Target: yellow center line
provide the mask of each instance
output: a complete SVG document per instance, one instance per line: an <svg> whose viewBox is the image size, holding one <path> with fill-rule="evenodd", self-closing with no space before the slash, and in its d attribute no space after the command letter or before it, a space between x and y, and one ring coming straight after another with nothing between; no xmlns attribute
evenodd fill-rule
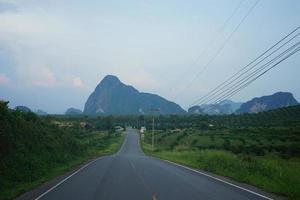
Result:
<svg viewBox="0 0 300 200"><path fill-rule="evenodd" d="M152 195L152 200L157 200L157 198L155 194L151 188L146 182L142 176L136 169L135 165L130 161L129 160L130 165L131 165L135 172L138 176L142 183L148 191L149 192L154 195Z"/></svg>

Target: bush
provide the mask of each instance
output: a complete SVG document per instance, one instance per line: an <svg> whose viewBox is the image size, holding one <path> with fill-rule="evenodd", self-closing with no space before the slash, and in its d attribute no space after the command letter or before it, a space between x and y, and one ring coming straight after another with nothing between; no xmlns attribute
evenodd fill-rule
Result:
<svg viewBox="0 0 300 200"><path fill-rule="evenodd" d="M224 143L223 144L223 148L226 150L230 151L231 149L231 144L229 139L225 139Z"/></svg>

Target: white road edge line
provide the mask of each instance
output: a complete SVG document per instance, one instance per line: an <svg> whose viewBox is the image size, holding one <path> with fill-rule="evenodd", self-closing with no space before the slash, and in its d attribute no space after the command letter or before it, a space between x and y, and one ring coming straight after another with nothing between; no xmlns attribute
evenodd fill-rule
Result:
<svg viewBox="0 0 300 200"><path fill-rule="evenodd" d="M219 181L227 184L237 188L248 192L261 197L269 200L274 200L271 198L267 197L263 195L250 190L234 184L221 179L210 175L192 168L176 163L168 160L162 160L164 161L178 166L192 171L208 177Z"/></svg>
<svg viewBox="0 0 300 200"><path fill-rule="evenodd" d="M124 135L124 139L122 144L119 150L117 150L119 151L114 154L111 155L116 155L120 154L121 150L122 152L123 147L127 140L127 136L126 138L127 134L125 130Z"/></svg>
<svg viewBox="0 0 300 200"><path fill-rule="evenodd" d="M104 158L105 157L107 156L103 156L101 157L100 157L86 164L82 167L64 179L46 191L36 198L35 199L35 200L39 200L40 199L48 193L60 185L73 176L88 166L97 161ZM125 133L125 137L122 145L117 153L116 153L112 155L116 155L120 153L127 139L126 134L128 133Z"/></svg>
<svg viewBox="0 0 300 200"><path fill-rule="evenodd" d="M82 167L67 177L65 178L61 181L55 185L53 186L45 192L41 194L41 195L36 198L35 199L35 200L39 200L40 199L48 193L59 186L60 185L73 176L88 166L97 161L104 158L105 157L107 156L102 156L104 157L100 157L86 164Z"/></svg>

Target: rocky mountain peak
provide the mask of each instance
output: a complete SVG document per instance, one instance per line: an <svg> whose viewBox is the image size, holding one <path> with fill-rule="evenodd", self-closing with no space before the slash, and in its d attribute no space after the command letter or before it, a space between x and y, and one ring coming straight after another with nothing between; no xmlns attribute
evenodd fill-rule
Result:
<svg viewBox="0 0 300 200"><path fill-rule="evenodd" d="M111 85L120 84L121 82L118 77L117 77L113 75L109 75L105 76L99 84L100 85Z"/></svg>
<svg viewBox="0 0 300 200"><path fill-rule="evenodd" d="M159 108L162 114L184 114L185 112L180 106L161 97L157 95L146 93L139 92L138 90L131 86L127 85L123 83L115 76L111 75L106 75L103 79L98 85L94 91L89 97L85 105L84 113L90 115L104 115L115 114L119 115L148 113L152 108Z"/></svg>
<svg viewBox="0 0 300 200"><path fill-rule="evenodd" d="M265 111L278 108L290 106L297 105L299 104L295 98L294 98L292 93L288 92L278 92L271 95L253 98L253 99L241 105L241 106L237 111L237 113L256 113Z"/></svg>

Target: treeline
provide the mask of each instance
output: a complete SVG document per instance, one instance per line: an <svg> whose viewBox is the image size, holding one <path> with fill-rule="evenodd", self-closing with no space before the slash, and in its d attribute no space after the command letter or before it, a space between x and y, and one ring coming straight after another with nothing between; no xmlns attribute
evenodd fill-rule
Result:
<svg viewBox="0 0 300 200"><path fill-rule="evenodd" d="M93 130L104 131L102 130L114 131L115 126L119 125L121 123L117 123L117 120L112 116L105 116L91 117L82 115L80 116L75 116L57 115L50 115L46 117L44 117L45 120L50 121L56 121L63 124L72 122L72 126L76 127L80 127L85 129L88 130Z"/></svg>
<svg viewBox="0 0 300 200"><path fill-rule="evenodd" d="M211 116L207 115L158 115L154 116L155 124L155 128L162 130L174 129L191 128L213 130L217 129L236 128L261 127L274 127L287 126L296 128L300 127L300 106L291 106L289 107L281 108L255 114L246 114L240 115L236 114L228 115L215 115ZM152 116L140 116L136 118L133 124L137 126L142 125L147 127L147 129L152 129Z"/></svg>
<svg viewBox="0 0 300 200"><path fill-rule="evenodd" d="M148 130L152 128L153 117L154 120L155 129L164 130L174 129L191 128L213 130L217 129L257 127L282 126L300 127L300 106L291 106L289 107L281 108L255 114L244 114L240 115L236 114L226 115L215 115L211 116L207 115L161 115L157 114L153 116L151 115L140 115L106 116L85 116L83 115L75 117L65 116L51 116L47 118L58 118L63 121L67 121L71 119L73 121L82 122L83 119L98 130L105 130L112 129L116 126L124 127L129 126L139 128L144 125Z"/></svg>
<svg viewBox="0 0 300 200"><path fill-rule="evenodd" d="M232 115L226 115L212 118L212 119L216 124L217 126L222 127L249 127L253 126L257 127L282 126L288 126L299 127L300 125L300 106L298 105L299 106L294 106L286 107L268 111L255 114Z"/></svg>

